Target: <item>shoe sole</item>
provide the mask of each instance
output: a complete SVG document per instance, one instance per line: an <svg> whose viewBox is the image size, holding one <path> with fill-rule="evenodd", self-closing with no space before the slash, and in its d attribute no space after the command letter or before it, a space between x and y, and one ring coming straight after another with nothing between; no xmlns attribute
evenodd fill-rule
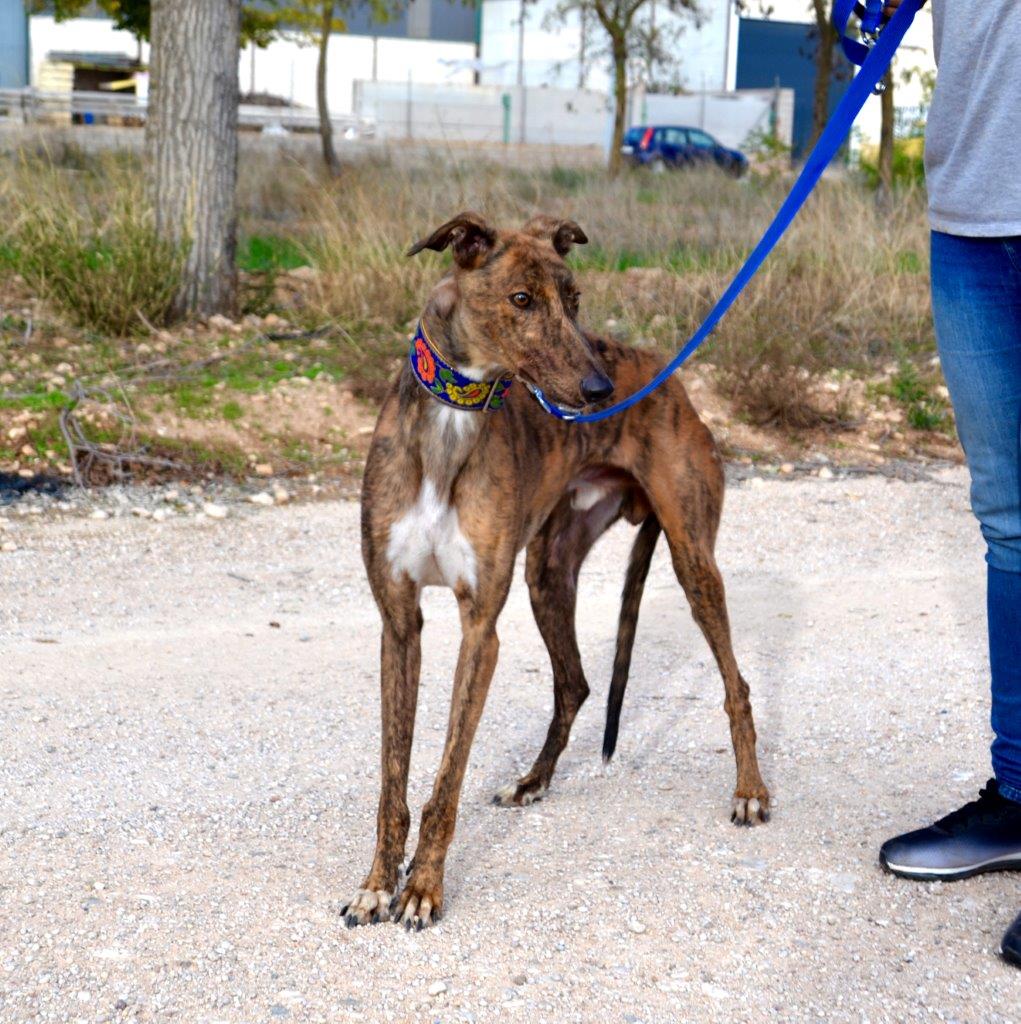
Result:
<svg viewBox="0 0 1021 1024"><path fill-rule="evenodd" d="M1011 950L1004 949L1001 945L999 952L1002 959L1007 963L1016 967L1021 968L1021 955Z"/></svg>
<svg viewBox="0 0 1021 1024"><path fill-rule="evenodd" d="M1021 871L1021 858L1013 855L1000 858L994 858L980 863L959 868L930 869L894 864L881 855L879 859L882 868L889 873L906 879L924 881L952 881L963 880L981 874L1002 871Z"/></svg>

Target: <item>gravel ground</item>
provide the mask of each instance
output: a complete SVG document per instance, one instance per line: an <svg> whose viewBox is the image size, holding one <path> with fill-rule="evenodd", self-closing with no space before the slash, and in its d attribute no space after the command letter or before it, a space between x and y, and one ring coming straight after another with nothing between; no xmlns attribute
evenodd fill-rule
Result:
<svg viewBox="0 0 1021 1024"><path fill-rule="evenodd" d="M29 1021L537 1021L548 1022L1021 1020L1021 976L994 956L1001 933L1021 906L1017 876L989 876L950 885L905 883L880 874L874 856L883 837L929 819L975 793L988 774L981 551L961 470L939 470L927 481L872 478L748 480L732 487L719 542L740 661L752 685L765 776L776 797L776 815L764 829L736 830L728 821L733 769L719 679L660 551L649 580L616 761L604 769L599 750L617 604L630 534L618 528L599 545L583 575L579 633L593 689L547 799L524 810L490 806L490 793L530 763L543 738L551 705L551 674L519 579L502 619L502 654L464 789L458 834L448 860L446 915L438 927L416 936L390 924L346 931L337 914L367 868L372 850L378 766L377 621L359 560L357 505L340 501L265 507L235 501L219 516L23 516L7 508L0 533L15 548L0 554L0 1021ZM457 636L455 604L445 591L427 592L424 673L409 797L416 817L439 761Z"/></svg>

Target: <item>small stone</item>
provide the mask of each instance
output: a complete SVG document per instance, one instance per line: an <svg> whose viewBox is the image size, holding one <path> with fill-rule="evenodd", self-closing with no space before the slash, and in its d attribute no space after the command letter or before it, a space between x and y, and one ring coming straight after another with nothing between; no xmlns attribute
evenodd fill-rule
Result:
<svg viewBox="0 0 1021 1024"><path fill-rule="evenodd" d="M428 991L431 996L438 996L447 992L447 985L442 981L436 981L431 984Z"/></svg>
<svg viewBox="0 0 1021 1024"><path fill-rule="evenodd" d="M273 489L273 499L278 504L284 504L290 500L290 495L288 491L282 487L278 487Z"/></svg>
<svg viewBox="0 0 1021 1024"><path fill-rule="evenodd" d="M269 463L259 463L255 465L254 470L257 475L267 477L273 475L273 466Z"/></svg>
<svg viewBox="0 0 1021 1024"><path fill-rule="evenodd" d="M636 934L642 934L646 932L646 926L641 922L633 918L628 921L628 928L631 933Z"/></svg>
<svg viewBox="0 0 1021 1024"><path fill-rule="evenodd" d="M525 985L527 983L527 979L526 975L518 973L512 976L511 980L514 985L519 986Z"/></svg>
<svg viewBox="0 0 1021 1024"><path fill-rule="evenodd" d="M210 502L207 502L202 505L202 512L211 519L221 520L226 518L228 514L228 510L225 506Z"/></svg>
<svg viewBox="0 0 1021 1024"><path fill-rule="evenodd" d="M94 509L91 513L89 518L95 520L105 520L109 518L109 514L103 509Z"/></svg>
<svg viewBox="0 0 1021 1024"><path fill-rule="evenodd" d="M830 480L834 478L834 473L829 467L823 466L817 473L818 478L824 480Z"/></svg>
<svg viewBox="0 0 1021 1024"><path fill-rule="evenodd" d="M260 506L272 506L274 503L274 499L272 495L266 492L259 492L248 496L248 501L252 504Z"/></svg>
<svg viewBox="0 0 1021 1024"><path fill-rule="evenodd" d="M18 545L13 541L8 540L0 544L0 551L7 553L18 551Z"/></svg>
<svg viewBox="0 0 1021 1024"><path fill-rule="evenodd" d="M793 473L795 468L794 465L788 462L786 462L780 465L780 473L785 475L789 475Z"/></svg>
<svg viewBox="0 0 1021 1024"><path fill-rule="evenodd" d="M220 314L215 314L210 316L207 322L209 327L215 330L231 330L235 325L233 321Z"/></svg>
<svg viewBox="0 0 1021 1024"><path fill-rule="evenodd" d="M151 518L151 513L149 510L142 507L134 507L130 510L132 515L138 518Z"/></svg>

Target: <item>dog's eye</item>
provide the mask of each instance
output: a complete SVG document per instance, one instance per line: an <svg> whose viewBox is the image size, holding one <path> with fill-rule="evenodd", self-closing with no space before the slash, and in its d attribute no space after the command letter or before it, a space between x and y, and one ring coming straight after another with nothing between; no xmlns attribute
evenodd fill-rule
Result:
<svg viewBox="0 0 1021 1024"><path fill-rule="evenodd" d="M510 295L510 301L519 308L524 309L531 305L532 299L528 292L520 291Z"/></svg>

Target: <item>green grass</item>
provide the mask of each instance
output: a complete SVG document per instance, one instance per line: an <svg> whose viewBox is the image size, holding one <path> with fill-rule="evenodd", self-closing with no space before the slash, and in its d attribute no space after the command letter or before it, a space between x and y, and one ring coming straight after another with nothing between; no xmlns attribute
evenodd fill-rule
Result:
<svg viewBox="0 0 1021 1024"><path fill-rule="evenodd" d="M605 249L597 245L591 245L573 252L570 261L573 269L580 271L623 272L632 269L665 269L677 274L704 271L723 271L736 268L739 262L739 254L706 247L679 247L666 252L644 251L625 249Z"/></svg>
<svg viewBox="0 0 1021 1024"><path fill-rule="evenodd" d="M239 246L237 256L237 264L240 270L250 273L268 273L295 269L310 263L302 246L292 238L275 236L252 235L246 238Z"/></svg>
<svg viewBox="0 0 1021 1024"><path fill-rule="evenodd" d="M225 403L222 407L221 414L224 419L229 422L233 422L239 420L243 417L243 410L241 406L238 402L232 400Z"/></svg>
<svg viewBox="0 0 1021 1024"><path fill-rule="evenodd" d="M48 392L38 388L34 391L16 398L6 399L0 399L0 408L29 410L35 412L41 412L51 410L58 410L70 404L70 397L62 391L58 390Z"/></svg>
<svg viewBox="0 0 1021 1024"><path fill-rule="evenodd" d="M937 396L933 395L912 364L903 362L889 385L889 394L904 406L907 422L914 429L922 431L947 431L949 427L949 418L946 406Z"/></svg>

